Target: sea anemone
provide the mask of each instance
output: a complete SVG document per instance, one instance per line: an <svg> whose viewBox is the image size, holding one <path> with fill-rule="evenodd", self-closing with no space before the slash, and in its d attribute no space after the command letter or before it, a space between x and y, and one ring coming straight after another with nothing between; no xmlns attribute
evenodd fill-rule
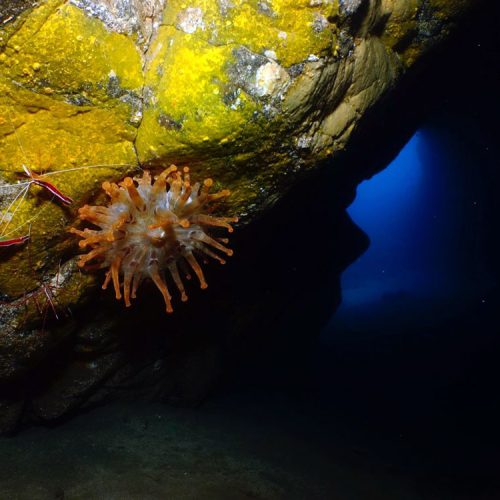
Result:
<svg viewBox="0 0 500 500"><path fill-rule="evenodd" d="M208 256L224 264L224 260L219 253L231 256L233 251L226 247L227 239L208 235L215 228L223 228L230 232L234 231L230 223L237 222L237 217L217 217L210 214L214 206L213 202L230 196L229 189L212 194L208 193L214 182L210 179L191 185L189 170L186 166L181 173L173 164L153 179L148 171L144 171L142 177L127 177L119 183L104 182L102 187L111 200L108 206L84 206L79 209L79 218L90 222L101 229L69 229L83 238L79 243L80 248L90 248L89 252L80 256L78 265L87 269L108 269L102 289L106 289L112 280L117 300L123 297L126 307L131 306L131 298L135 298L137 289L144 278L151 278L164 297L167 312L172 312L171 298L165 275L167 270L183 301L188 299L179 270L179 266L190 280L189 267L194 271L202 289L207 288L205 277L196 256ZM121 274L124 280L120 284Z"/></svg>

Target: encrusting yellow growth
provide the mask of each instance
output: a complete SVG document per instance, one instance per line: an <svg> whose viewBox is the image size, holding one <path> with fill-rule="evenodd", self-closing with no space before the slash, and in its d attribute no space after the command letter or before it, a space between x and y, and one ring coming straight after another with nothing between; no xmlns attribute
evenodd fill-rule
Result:
<svg viewBox="0 0 500 500"><path fill-rule="evenodd" d="M99 227L99 230L70 228L70 232L83 237L78 246L92 249L86 254L81 255L78 265L87 269L109 268L102 288L106 289L112 280L117 300L123 298L127 307L131 305L131 298L135 298L138 287L144 278L150 277L164 297L167 312L172 312L171 297L165 276L167 269L181 296L181 301L187 301L187 296L178 266L186 270L186 277L190 280L189 267L194 271L203 289L208 286L196 255L211 257L224 265L225 261L214 249L230 257L233 252L226 246L228 239L209 236L208 231L212 228L222 228L230 232L234 231L230 223L238 221L237 217L216 217L209 214L213 207L212 202L225 198L230 195L229 189L212 194L208 193L214 182L208 178L202 183L191 184L189 170L186 166L181 173L173 164L153 180L149 172L145 170L142 177L127 177L118 184L104 182L102 187L111 200L108 206L84 206L79 209L79 217ZM87 264L94 260L95 264Z"/></svg>

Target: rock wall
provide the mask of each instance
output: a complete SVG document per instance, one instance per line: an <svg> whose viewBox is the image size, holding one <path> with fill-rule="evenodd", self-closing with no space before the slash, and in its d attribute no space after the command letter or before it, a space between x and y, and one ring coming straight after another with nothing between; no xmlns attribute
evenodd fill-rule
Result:
<svg viewBox="0 0 500 500"><path fill-rule="evenodd" d="M327 303L329 312L338 299L338 274L364 245L354 229L347 231L355 242L346 256L317 271L336 293L317 296L293 289L294 267L307 275L307 268L296 264L315 244L314 235L322 232L321 215L306 207L290 208L290 189L305 200L321 199L326 206L337 195L325 227L342 225L343 210L352 193L352 184L325 197L318 185L314 191L307 180L326 160L333 179L359 152L359 146L373 134L385 141L380 129L392 130L395 125L376 121L391 104L391 97L429 50L443 41L472 2L436 0L236 0L150 1L72 0L20 1L5 0L0 15L0 232L4 241L30 233L25 245L0 248L0 380L4 393L4 429L18 420L29 400L30 414L42 419L57 418L86 402L99 400L98 393L114 393L131 374L143 373L149 387L161 380L168 394L205 394L206 389L191 387L210 383L221 368L219 343L244 346L249 332L264 330L271 337L273 328L262 328L285 297ZM214 289L194 298L174 317L165 318L155 296L148 296L127 314L96 286L103 279L99 273L81 273L75 265L76 241L66 230L75 222L76 209L87 201L101 202L100 186L104 180L117 180L142 168L156 170L172 162L190 166L193 178L210 176L234 193L223 210L240 218L240 238L233 247L246 258L237 258L228 271L213 270ZM21 184L23 163L36 172L50 174L52 183L75 201L69 208L51 198L41 186ZM289 220L281 232L274 226L283 220L267 212L281 200L289 210L281 215ZM278 243L287 250L270 252L282 265L267 268L269 247ZM286 287L266 285L277 271ZM137 351L137 335L146 335L148 347ZM294 220L311 229L296 236ZM334 245L324 245L320 253L325 262ZM198 332L211 332L208 340Z"/></svg>

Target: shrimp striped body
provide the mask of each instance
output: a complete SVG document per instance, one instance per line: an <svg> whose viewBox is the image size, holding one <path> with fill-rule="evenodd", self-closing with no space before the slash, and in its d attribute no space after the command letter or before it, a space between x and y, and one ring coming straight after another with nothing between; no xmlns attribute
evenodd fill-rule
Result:
<svg viewBox="0 0 500 500"><path fill-rule="evenodd" d="M213 237L208 234L214 228L220 228L233 232L232 223L237 221L237 217L216 217L209 214L214 202L230 195L227 189L211 195L209 191L213 183L211 179L191 185L189 170L186 166L181 173L176 166L170 166L153 180L149 172L145 171L142 177L128 177L118 184L105 182L102 187L111 200L108 206L84 206L79 209L79 218L95 225L100 229L69 229L82 238L79 243L80 248L90 248L89 252L80 256L78 266L89 269L102 268L108 269L103 286L104 290L112 281L118 301L123 297L126 307L130 306L143 279L150 278L161 292L165 301L167 312L172 312L171 296L165 275L167 270L183 302L187 297L179 267L186 272L186 278L190 278L190 268L196 275L202 288L206 288L207 284L197 256L208 256L224 264L224 256L232 256L232 250L227 247L227 239Z"/></svg>

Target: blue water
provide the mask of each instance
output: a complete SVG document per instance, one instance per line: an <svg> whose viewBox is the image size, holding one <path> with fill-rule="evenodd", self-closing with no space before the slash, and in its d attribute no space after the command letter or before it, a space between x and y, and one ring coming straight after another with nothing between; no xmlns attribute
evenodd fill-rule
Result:
<svg viewBox="0 0 500 500"><path fill-rule="evenodd" d="M371 242L368 250L343 273L342 280L342 304L336 316L337 320L344 320L351 315L351 321L358 321L364 310L376 308L378 313L398 313L410 309L420 316L427 307L429 314L433 314L440 302L446 302L446 307L460 307L466 301L473 300L478 301L485 300L485 293L493 283L484 254L484 237L481 224L484 210L484 182L476 158L470 155L470 146L461 134L450 128L439 125L420 129L385 170L360 184L356 198L348 211L354 222L366 232ZM413 319L411 314L405 320L410 323Z"/></svg>

